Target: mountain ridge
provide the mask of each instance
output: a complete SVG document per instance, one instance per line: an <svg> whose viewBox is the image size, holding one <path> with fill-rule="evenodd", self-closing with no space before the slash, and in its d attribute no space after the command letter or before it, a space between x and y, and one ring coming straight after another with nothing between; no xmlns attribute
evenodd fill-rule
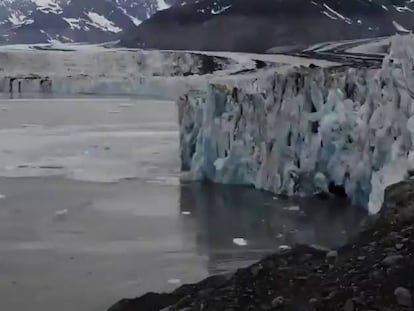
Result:
<svg viewBox="0 0 414 311"><path fill-rule="evenodd" d="M0 0L0 43L6 44L19 43L41 43L56 40L64 42L84 42L93 43L117 40L121 33L135 27L158 11L171 6L163 0L36 0Z"/></svg>
<svg viewBox="0 0 414 311"><path fill-rule="evenodd" d="M322 42L375 37L392 35L397 32L414 30L414 0L379 1L359 0L292 0L288 1L284 0L198 0L193 2L184 1L164 11L158 12L137 27L121 36L121 44L128 47L163 49L194 50L219 50L249 52L263 52L274 46L307 45Z"/></svg>

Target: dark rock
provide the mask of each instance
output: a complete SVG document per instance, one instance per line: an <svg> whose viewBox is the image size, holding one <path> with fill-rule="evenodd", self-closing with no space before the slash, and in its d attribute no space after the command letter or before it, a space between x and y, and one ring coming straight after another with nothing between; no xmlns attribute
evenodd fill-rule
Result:
<svg viewBox="0 0 414 311"><path fill-rule="evenodd" d="M326 258L332 259L336 259L338 256L338 252L335 250L331 250L333 251L329 251L326 255Z"/></svg>
<svg viewBox="0 0 414 311"><path fill-rule="evenodd" d="M343 308L343 311L354 311L354 303L352 299L348 299L345 304Z"/></svg>
<svg viewBox="0 0 414 311"><path fill-rule="evenodd" d="M316 304L318 301L319 300L315 298L311 298L310 300L309 298L309 303L312 304Z"/></svg>
<svg viewBox="0 0 414 311"><path fill-rule="evenodd" d="M372 271L370 274L370 277L374 280L375 280L379 281L383 279L383 277L384 277L382 272L381 271L375 270L376 271Z"/></svg>
<svg viewBox="0 0 414 311"><path fill-rule="evenodd" d="M139 310L154 311L158 311L166 307L175 304L178 300L180 298L171 294L164 294L148 293L143 296L135 299L124 299L120 301L107 310L110 311L132 311Z"/></svg>
<svg viewBox="0 0 414 311"><path fill-rule="evenodd" d="M405 245L401 243L397 243L395 246L395 247L397 250L401 250L404 246Z"/></svg>
<svg viewBox="0 0 414 311"><path fill-rule="evenodd" d="M274 299L273 299L271 304L273 308L280 308L285 304L285 300L283 296L279 296Z"/></svg>
<svg viewBox="0 0 414 311"><path fill-rule="evenodd" d="M402 261L405 258L401 255L390 255L383 259L381 263L385 266L392 266Z"/></svg>
<svg viewBox="0 0 414 311"><path fill-rule="evenodd" d="M396 300L399 305L407 307L411 307L413 305L412 300L412 296L409 290L403 287L399 287L395 289L394 293Z"/></svg>
<svg viewBox="0 0 414 311"><path fill-rule="evenodd" d="M250 271L253 276L256 277L260 272L261 271L263 270L263 266L259 264L260 265L255 265L250 268Z"/></svg>
<svg viewBox="0 0 414 311"><path fill-rule="evenodd" d="M211 294L214 290L213 288L209 288L201 290L200 290L197 295L198 295L198 297L202 298L206 297Z"/></svg>

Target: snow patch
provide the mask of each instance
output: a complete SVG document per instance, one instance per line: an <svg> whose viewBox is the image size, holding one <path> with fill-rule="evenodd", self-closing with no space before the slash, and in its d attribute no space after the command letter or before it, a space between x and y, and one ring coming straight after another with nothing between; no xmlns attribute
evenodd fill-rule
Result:
<svg viewBox="0 0 414 311"><path fill-rule="evenodd" d="M394 7L397 11L401 13L404 12L414 12L412 9L406 6L398 6L394 5Z"/></svg>
<svg viewBox="0 0 414 311"><path fill-rule="evenodd" d="M126 9L120 6L118 6L118 10L119 8L123 13L125 15L129 17L133 23L137 26L141 24L142 22L142 21L135 17L129 14Z"/></svg>
<svg viewBox="0 0 414 311"><path fill-rule="evenodd" d="M80 30L81 28L80 23L80 19L76 18L67 18L63 17L63 20L67 22L72 30Z"/></svg>
<svg viewBox="0 0 414 311"><path fill-rule="evenodd" d="M118 27L111 21L110 21L105 17L94 12L88 12L87 15L91 21L90 25L95 26L93 27L99 28L105 31L109 31L114 33L118 33L122 31L122 29Z"/></svg>
<svg viewBox="0 0 414 311"><path fill-rule="evenodd" d="M14 26L28 25L33 23L34 21L33 19L29 19L25 16L16 12L11 12L8 19Z"/></svg>
<svg viewBox="0 0 414 311"><path fill-rule="evenodd" d="M392 22L397 31L406 33L410 33L411 31L407 29L395 21Z"/></svg>
<svg viewBox="0 0 414 311"><path fill-rule="evenodd" d="M344 16L333 9L327 5L325 4L322 5L329 11L329 12L343 20L347 23L350 24L352 24L352 20Z"/></svg>
<svg viewBox="0 0 414 311"><path fill-rule="evenodd" d="M220 14L224 12L230 8L231 6L232 8L232 5L229 5L225 6L220 9L211 9L211 14L216 15Z"/></svg>
<svg viewBox="0 0 414 311"><path fill-rule="evenodd" d="M58 0L32 0L32 2L36 4L39 10L43 11L44 12L51 12L56 14L60 14L62 12L62 8L60 7L59 2Z"/></svg>
<svg viewBox="0 0 414 311"><path fill-rule="evenodd" d="M157 5L158 11L164 10L169 8L171 6L169 5L164 1L166 0L157 0Z"/></svg>

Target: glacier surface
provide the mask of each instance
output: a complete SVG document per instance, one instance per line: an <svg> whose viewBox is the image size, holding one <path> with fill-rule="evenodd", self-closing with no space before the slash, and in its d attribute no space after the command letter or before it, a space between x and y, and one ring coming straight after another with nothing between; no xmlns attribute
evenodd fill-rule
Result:
<svg viewBox="0 0 414 311"><path fill-rule="evenodd" d="M372 68L361 66L281 66L238 77L220 77L209 81L206 85L190 91L178 99L182 169L194 179L206 179L214 182L249 185L278 194L308 194L342 188L355 204L366 207L371 214L378 213L382 205L385 187L410 176L414 165L414 36L393 36L389 51L380 68Z"/></svg>

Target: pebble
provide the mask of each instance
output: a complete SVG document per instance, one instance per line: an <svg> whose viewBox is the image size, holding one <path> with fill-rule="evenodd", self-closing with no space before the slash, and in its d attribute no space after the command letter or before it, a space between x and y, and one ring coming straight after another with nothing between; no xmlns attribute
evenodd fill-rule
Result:
<svg viewBox="0 0 414 311"><path fill-rule="evenodd" d="M260 272L260 271L264 270L263 269L262 265L257 265L250 268L251 275L252 274L255 278Z"/></svg>
<svg viewBox="0 0 414 311"><path fill-rule="evenodd" d="M331 292L323 299L327 300L330 300L334 298L336 296L337 292L335 290Z"/></svg>
<svg viewBox="0 0 414 311"><path fill-rule="evenodd" d="M283 252L290 251L292 248L290 246L286 245L280 245L279 247L279 251Z"/></svg>
<svg viewBox="0 0 414 311"><path fill-rule="evenodd" d="M315 298L311 298L310 300L309 298L309 303L312 304L316 304L318 301L319 300Z"/></svg>
<svg viewBox="0 0 414 311"><path fill-rule="evenodd" d="M397 303L402 306L410 307L413 305L412 302L412 296L409 290L403 287L399 287L395 289L394 293Z"/></svg>
<svg viewBox="0 0 414 311"><path fill-rule="evenodd" d="M401 255L390 255L383 259L381 263L386 266L392 266L396 264L401 261L404 257Z"/></svg>
<svg viewBox="0 0 414 311"><path fill-rule="evenodd" d="M354 303L352 299L348 299L343 307L343 311L354 311Z"/></svg>
<svg viewBox="0 0 414 311"><path fill-rule="evenodd" d="M378 271L374 271L370 273L370 275L373 280L377 280L378 281L383 279L383 274L382 272L377 270Z"/></svg>
<svg viewBox="0 0 414 311"><path fill-rule="evenodd" d="M271 302L273 308L279 308L283 306L285 302L285 300L283 296L279 296L272 300L272 304Z"/></svg>
<svg viewBox="0 0 414 311"><path fill-rule="evenodd" d="M326 255L326 258L334 258L338 257L338 252L335 250L331 250L333 251L329 251Z"/></svg>
<svg viewBox="0 0 414 311"><path fill-rule="evenodd" d="M405 245L401 243L397 243L395 246L396 249L399 250L403 248L404 246Z"/></svg>

